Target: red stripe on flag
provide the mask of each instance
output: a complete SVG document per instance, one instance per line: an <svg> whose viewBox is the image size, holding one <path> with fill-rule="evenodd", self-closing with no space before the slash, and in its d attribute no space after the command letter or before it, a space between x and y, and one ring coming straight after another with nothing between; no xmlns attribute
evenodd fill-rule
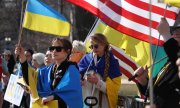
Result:
<svg viewBox="0 0 180 108"><path fill-rule="evenodd" d="M122 25L119 23L113 20L109 17L107 17L111 15L105 15L109 13L108 12L104 13L99 10L99 9L101 6L101 4L96 4L100 7L95 7L86 1L82 0L66 0L68 1L82 7L83 8L89 11L98 17L104 22L111 27L123 33L135 38L154 44L160 43L157 45L163 45L164 41L160 40L158 40L158 33L157 36L155 36L153 34L152 41L153 42L150 42L148 33L147 35L143 33L139 31L141 30L134 30L133 27L127 27L126 25ZM147 23L142 23L143 21L146 22L145 19L141 18L142 19L142 21L138 19L141 17L137 17L139 16L133 14L134 13L128 13L127 15L126 11L122 12L121 14L129 19L133 22L133 21L140 24L146 25L148 28ZM145 10L145 9L147 10L148 3L143 2L141 1L127 0L127 2L129 2L133 5ZM155 6L153 5L153 12L161 15L164 13L164 9L160 8L161 7ZM167 10L167 12L166 16L172 19L172 20L175 19L177 14L174 12ZM97 2L102 2L109 5L108 2L112 2L113 1L105 0L97 0L95 1L90 1L92 2L99 3ZM154 29L157 24L158 23L153 23L153 27ZM129 17L133 15L134 15L135 18L131 18ZM108 8L114 8L114 6L110 7ZM156 9L157 11L158 12L154 12ZM118 11L115 8L116 12ZM161 12L162 10L163 12L163 13ZM146 31L147 33L149 32L147 31Z"/></svg>
<svg viewBox="0 0 180 108"><path fill-rule="evenodd" d="M122 61L129 65L131 67L132 67L133 70L136 70L137 68L136 64L131 61L128 59L123 55L119 52L117 51L113 48L112 47L112 51L114 55Z"/></svg>
<svg viewBox="0 0 180 108"><path fill-rule="evenodd" d="M120 54L122 53L118 51L112 47L112 52L114 55L115 56L122 61L128 66L127 68L131 68L130 67L134 70L136 70L138 68L136 64L127 58L122 54ZM132 72L131 72L127 70L126 70L125 66L124 68L120 63L120 72L122 72L126 77L131 78L132 76ZM137 83L137 80L135 79L132 80L136 83Z"/></svg>
<svg viewBox="0 0 180 108"><path fill-rule="evenodd" d="M89 11L100 18L100 19L108 25L109 25L113 28L123 33L135 38L151 43L149 41L149 35L144 34L134 30L126 27L114 21L106 15L103 13L97 8L93 6L85 1L79 0L66 0L68 1L79 6L80 6L85 9ZM158 43L158 39L153 37L152 38L152 44L156 44ZM162 46L164 42L161 40L159 40L159 45L161 45Z"/></svg>
<svg viewBox="0 0 180 108"><path fill-rule="evenodd" d="M149 26L149 19L142 17L126 10L122 8L116 4L110 1L107 3L106 4L106 5L119 15L120 15L130 20L143 25L148 26ZM159 23L154 21L152 21L152 28L156 29L156 28Z"/></svg>
<svg viewBox="0 0 180 108"><path fill-rule="evenodd" d="M101 20L105 22L106 24L111 25L111 27L123 33L135 38L145 41L151 43L149 40L149 35L144 34L134 30L126 27L112 20L107 16L105 14L101 13L101 16L99 16ZM155 45L158 43L158 39L153 37L152 38L152 44L156 44ZM165 41L159 40L159 45L161 45L162 46L164 42Z"/></svg>
<svg viewBox="0 0 180 108"><path fill-rule="evenodd" d="M89 11L93 14L97 16L99 12L99 9L98 9L85 1L79 0L65 0L71 3L81 7Z"/></svg>
<svg viewBox="0 0 180 108"><path fill-rule="evenodd" d="M121 72L126 76L129 78L133 77L132 76L132 74L124 68L120 66L120 72ZM135 79L132 80L136 83L139 82Z"/></svg>
<svg viewBox="0 0 180 108"><path fill-rule="evenodd" d="M143 9L147 11L149 11L149 4L141 1L139 0L124 0L127 2L139 8ZM158 14L162 15L163 17L164 15L164 13L165 9L152 5L152 12ZM166 17L172 19L174 19L175 20L177 15L178 14L172 11L166 10Z"/></svg>

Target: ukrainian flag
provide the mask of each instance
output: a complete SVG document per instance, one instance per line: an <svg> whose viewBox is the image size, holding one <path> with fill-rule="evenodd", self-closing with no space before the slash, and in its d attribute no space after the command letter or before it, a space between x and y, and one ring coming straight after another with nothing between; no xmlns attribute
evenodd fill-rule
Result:
<svg viewBox="0 0 180 108"><path fill-rule="evenodd" d="M23 27L32 30L46 33L51 34L62 36L68 36L70 32L70 25L67 21L64 16L60 14L55 10L46 4L39 0L28 0L25 14L24 18Z"/></svg>
<svg viewBox="0 0 180 108"><path fill-rule="evenodd" d="M157 62L154 66L152 73L153 73L153 77L157 77L156 76L160 70L162 66L166 63L167 59L168 58L164 59L162 58L166 57L166 54L164 50L163 46L158 46L158 49L156 53L156 45L152 45L150 50L150 44L148 43L134 38L120 32L108 26L103 22L100 22L97 26L95 32L96 33L103 33L107 38L109 43L115 46L124 50L127 55L139 65L142 66L149 66L151 65L150 62L152 60L155 62ZM90 41L87 41L86 46L88 53L90 50L88 46L90 45ZM154 58L155 52L156 54L156 58ZM150 52L152 49L152 53L150 55Z"/></svg>

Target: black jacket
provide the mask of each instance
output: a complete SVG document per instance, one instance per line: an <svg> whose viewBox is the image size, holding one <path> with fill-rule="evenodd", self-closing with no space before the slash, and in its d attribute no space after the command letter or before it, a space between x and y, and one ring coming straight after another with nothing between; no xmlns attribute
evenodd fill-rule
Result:
<svg viewBox="0 0 180 108"><path fill-rule="evenodd" d="M180 80L178 76L178 67L176 66L177 54L179 50L179 47L177 41L172 38L173 39L171 39L164 43L164 48L166 53L168 57L169 58L167 62L162 68L156 78L153 79L154 91L154 103L155 103L157 108L180 108ZM142 94L145 94L145 92L148 86L144 87L138 84L139 89Z"/></svg>

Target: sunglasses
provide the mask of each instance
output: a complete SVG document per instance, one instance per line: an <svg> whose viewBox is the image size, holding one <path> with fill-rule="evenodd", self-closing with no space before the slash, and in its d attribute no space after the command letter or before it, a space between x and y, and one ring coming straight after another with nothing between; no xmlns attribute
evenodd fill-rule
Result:
<svg viewBox="0 0 180 108"><path fill-rule="evenodd" d="M96 49L99 47L98 44L94 44L96 45L90 45L89 48L91 49L95 48Z"/></svg>
<svg viewBox="0 0 180 108"><path fill-rule="evenodd" d="M56 50L57 52L61 52L64 47L58 46L51 46L47 49L52 52L52 51Z"/></svg>

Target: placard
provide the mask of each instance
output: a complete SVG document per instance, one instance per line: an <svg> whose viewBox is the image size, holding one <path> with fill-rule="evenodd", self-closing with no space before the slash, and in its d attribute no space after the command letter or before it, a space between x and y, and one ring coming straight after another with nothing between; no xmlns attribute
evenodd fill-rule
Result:
<svg viewBox="0 0 180 108"><path fill-rule="evenodd" d="M5 100L18 106L20 106L21 101L23 96L24 90L21 86L17 84L17 82L18 76L11 74L8 84L5 94L4 99Z"/></svg>

